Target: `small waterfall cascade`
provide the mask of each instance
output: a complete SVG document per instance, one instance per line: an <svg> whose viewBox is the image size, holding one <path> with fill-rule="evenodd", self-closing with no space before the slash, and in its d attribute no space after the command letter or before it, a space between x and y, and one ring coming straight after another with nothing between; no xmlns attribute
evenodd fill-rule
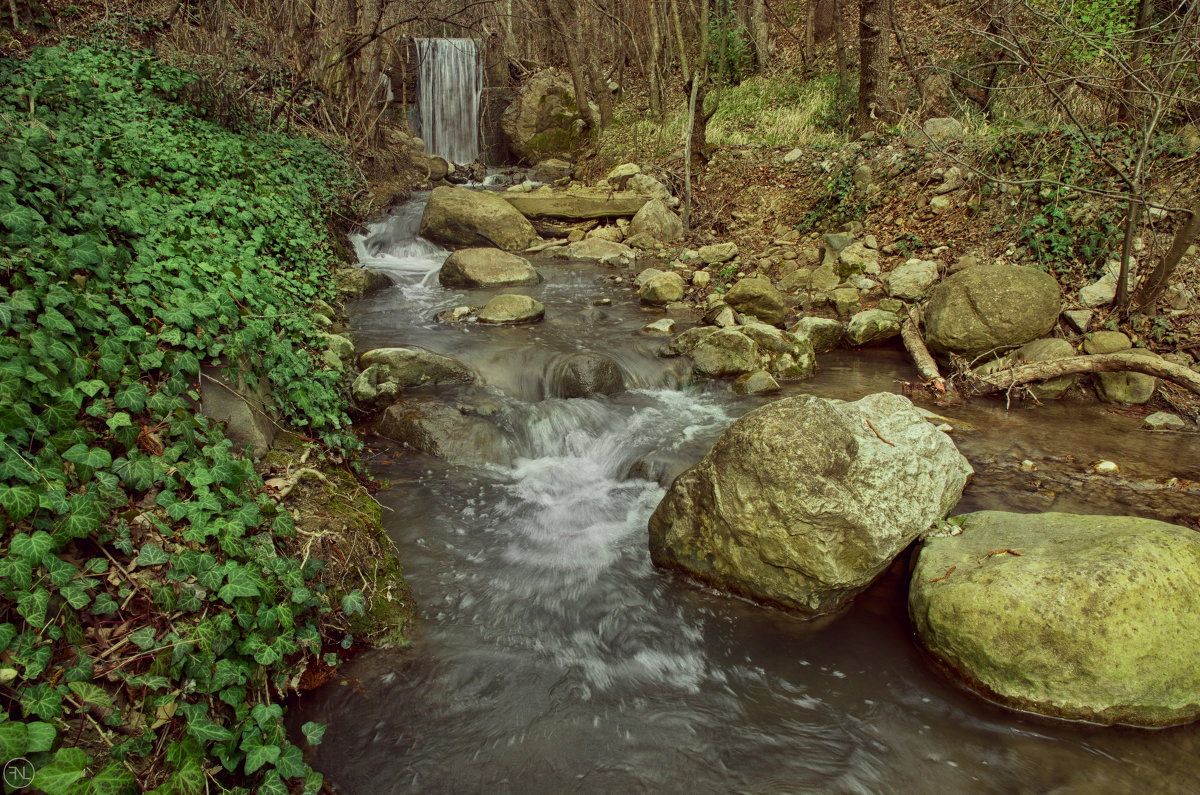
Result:
<svg viewBox="0 0 1200 795"><path fill-rule="evenodd" d="M419 59L418 102L422 135L426 153L441 156L450 162L462 164L474 162L480 155L479 119L482 107L483 73L481 42L473 38L416 38Z"/></svg>

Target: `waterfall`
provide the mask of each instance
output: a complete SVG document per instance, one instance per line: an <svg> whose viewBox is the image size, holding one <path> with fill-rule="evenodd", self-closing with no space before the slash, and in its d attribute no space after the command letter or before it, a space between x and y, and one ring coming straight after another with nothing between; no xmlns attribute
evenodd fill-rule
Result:
<svg viewBox="0 0 1200 795"><path fill-rule="evenodd" d="M416 39L419 61L418 103L420 113L421 131L427 153L441 156L450 162L462 164L473 162L480 157L479 122L483 81L482 61L479 41L471 38Z"/></svg>

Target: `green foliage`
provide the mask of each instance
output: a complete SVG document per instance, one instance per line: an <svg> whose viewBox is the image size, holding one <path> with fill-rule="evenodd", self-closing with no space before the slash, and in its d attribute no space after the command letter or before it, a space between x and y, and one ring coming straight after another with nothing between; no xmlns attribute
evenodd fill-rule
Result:
<svg viewBox="0 0 1200 795"><path fill-rule="evenodd" d="M0 592L10 608L0 631L0 651L13 675L10 703L0 718L0 747L8 757L26 756L38 767L36 786L50 792L204 792L206 769L223 768L216 780L272 791L319 789L320 783L287 740L269 693L286 691L285 663L321 651L319 616L335 607L314 579L322 563L281 555L271 528L291 524L219 426L193 413L202 366L224 364L269 382L278 410L291 425L307 429L336 457L356 450L336 372L320 366L323 343L306 307L329 294L336 247L324 223L346 194L346 163L319 143L263 131L243 137L201 119L176 98L191 78L144 55L116 48L57 48L0 62L0 530ZM93 759L64 728L112 705L104 679L123 679L131 704L94 728L114 744L110 759ZM362 609L360 594L343 598L342 609ZM129 655L99 656L119 642ZM124 719L128 734L111 732Z"/></svg>
<svg viewBox="0 0 1200 795"><path fill-rule="evenodd" d="M859 198L855 188L853 176L858 164L856 160L851 159L839 169L831 174L825 190L818 200L795 227L799 232L819 231L840 226L846 222L863 219L875 202L871 200Z"/></svg>
<svg viewBox="0 0 1200 795"><path fill-rule="evenodd" d="M1066 41L1065 52L1076 62L1089 63L1095 60L1101 48L1112 49L1129 36L1135 27L1139 0L1086 0L1082 2L1063 3L1059 0L1036 0L1034 7L1046 14L1073 34Z"/></svg>
<svg viewBox="0 0 1200 795"><path fill-rule="evenodd" d="M709 65L719 80L734 85L738 84L752 70L754 58L749 36L744 26L738 20L735 3L731 0L717 0L715 6L710 12L708 38Z"/></svg>

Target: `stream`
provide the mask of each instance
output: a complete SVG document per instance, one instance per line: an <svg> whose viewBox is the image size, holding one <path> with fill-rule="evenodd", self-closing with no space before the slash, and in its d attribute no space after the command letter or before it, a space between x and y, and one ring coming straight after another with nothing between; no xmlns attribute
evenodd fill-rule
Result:
<svg viewBox="0 0 1200 795"><path fill-rule="evenodd" d="M535 326L503 327L438 322L437 312L468 303L479 306L497 291L446 290L436 280L447 252L415 236L424 202L419 197L354 240L362 265L388 271L398 284L349 308L357 348L416 345L460 359L478 371L482 385L458 390L453 398L486 410L506 432L479 467L457 466L404 450L375 458L371 472L393 485L381 495L385 522L420 610L421 627L412 649L368 652L342 669L345 680L308 695L288 712L294 726L312 719L329 725L310 761L340 793L563 793L1192 792L1200 790L1200 727L1152 731L1051 721L998 708L966 690L929 663L913 640L906 612L906 555L844 612L812 621L703 589L652 567L647 548L647 521L672 478L697 461L732 420L769 399L804 393L849 400L918 380L901 348L881 348L820 354L818 374L768 398L736 397L723 382L688 383L678 361L658 356L667 339L639 333L663 311L647 309L611 277L637 273L549 259L533 260L546 281L524 291L546 304L546 320ZM1194 436L1143 433L1139 420L1092 403L1064 400L1037 407L1000 400L940 409L977 474L954 513L985 509L1132 514L1195 524L1200 496L1166 483L1200 474L1200 447ZM557 398L563 360L578 351L604 353L622 365L628 390L614 397ZM1119 475L1101 479L1090 467L1103 458L1119 463Z"/></svg>

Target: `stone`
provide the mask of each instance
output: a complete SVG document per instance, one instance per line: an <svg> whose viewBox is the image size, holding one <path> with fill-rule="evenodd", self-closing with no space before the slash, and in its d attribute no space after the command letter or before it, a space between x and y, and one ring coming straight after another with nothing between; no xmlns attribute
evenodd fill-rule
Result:
<svg viewBox="0 0 1200 795"><path fill-rule="evenodd" d="M1066 321L1069 326L1079 333L1085 333L1095 313L1091 310L1064 310L1061 315Z"/></svg>
<svg viewBox="0 0 1200 795"><path fill-rule="evenodd" d="M837 252L837 268L839 276L845 278L853 274L866 273L874 275L880 273L879 259L879 252L866 248L863 243L856 241Z"/></svg>
<svg viewBox="0 0 1200 795"><path fill-rule="evenodd" d="M680 300L684 294L684 283L682 278L677 272L664 272L653 276L644 282L639 289L639 299L644 303L662 305Z"/></svg>
<svg viewBox="0 0 1200 795"><path fill-rule="evenodd" d="M865 193L872 184L872 170L870 166L866 164L861 164L855 170L852 178L855 188L860 192Z"/></svg>
<svg viewBox="0 0 1200 795"><path fill-rule="evenodd" d="M676 322L670 318L663 318L645 325L641 329L643 333L655 335L669 335L674 333L676 326Z"/></svg>
<svg viewBox="0 0 1200 795"><path fill-rule="evenodd" d="M740 279L725 296L725 302L737 312L750 315L772 325L782 325L787 313L787 307L783 297L768 279L753 277Z"/></svg>
<svg viewBox="0 0 1200 795"><path fill-rule="evenodd" d="M591 260L603 265L616 266L630 266L636 261L636 253L633 249L626 245L596 238L576 241L553 252L554 257L582 260Z"/></svg>
<svg viewBox="0 0 1200 795"><path fill-rule="evenodd" d="M819 317L805 317L800 319L788 330L795 335L808 337L816 351L824 351L833 349L840 343L844 334L844 325L839 321L834 319Z"/></svg>
<svg viewBox="0 0 1200 795"><path fill-rule="evenodd" d="M647 197L629 192L614 192L589 188L574 187L567 191L540 191L532 193L509 193L497 194L508 204L524 216L533 219L559 218L568 219L586 219L621 218L635 215L647 202Z"/></svg>
<svg viewBox="0 0 1200 795"><path fill-rule="evenodd" d="M653 267L644 269L635 276L633 280L634 286L640 288L648 281L654 277L664 273L664 271L658 268L651 268Z"/></svg>
<svg viewBox="0 0 1200 795"><path fill-rule="evenodd" d="M624 189L627 182L633 176L641 173L641 167L634 163L623 163L612 168L606 176L606 180L610 183Z"/></svg>
<svg viewBox="0 0 1200 795"><path fill-rule="evenodd" d="M419 396L391 406L384 411L376 426L376 432L381 436L455 465L479 466L502 458L507 445L504 435L494 424L478 416L465 415L458 409L432 396Z"/></svg>
<svg viewBox="0 0 1200 795"><path fill-rule="evenodd" d="M358 361L362 370L351 385L351 395L357 405L365 409L378 408L393 402L403 390L429 386L474 383L475 375L468 367L455 359L414 346L375 349L364 352Z"/></svg>
<svg viewBox="0 0 1200 795"><path fill-rule="evenodd" d="M713 377L732 376L748 373L761 368L760 352L756 343L736 327L718 329L703 337L689 352L693 362L694 370L700 375Z"/></svg>
<svg viewBox="0 0 1200 795"><path fill-rule="evenodd" d="M755 342L760 352L767 361L771 373L778 379L798 379L810 376L816 369L815 353L811 342L807 337L795 335L746 316L742 316L741 332Z"/></svg>
<svg viewBox="0 0 1200 795"><path fill-rule="evenodd" d="M834 289L841 283L841 279L834 266L830 263L824 263L811 271L809 279L809 289L818 292L826 292Z"/></svg>
<svg viewBox="0 0 1200 795"><path fill-rule="evenodd" d="M1065 340L1054 338L1042 338L1026 343L1009 357L1013 364L1060 360L1074 357L1076 353L1074 346ZM1074 375L1067 375L1026 385L1026 389L1038 400L1049 400L1059 398L1077 382L1078 377Z"/></svg>
<svg viewBox="0 0 1200 795"><path fill-rule="evenodd" d="M657 199L649 201L634 215L630 227L630 236L644 232L661 241L670 242L679 238L683 233L683 225L680 217L663 202Z"/></svg>
<svg viewBox="0 0 1200 795"><path fill-rule="evenodd" d="M1133 346L1130 338L1123 333L1114 331L1099 331L1086 335L1083 345L1084 352L1090 355L1100 355L1125 351L1129 350Z"/></svg>
<svg viewBox="0 0 1200 795"><path fill-rule="evenodd" d="M705 339L715 333L718 329L708 326L700 326L687 329L674 337L668 345L667 350L667 355L688 355Z"/></svg>
<svg viewBox="0 0 1200 795"><path fill-rule="evenodd" d="M555 396L565 398L588 397L599 395L612 395L624 391L624 375L618 364L608 356L592 353L572 354L556 370L557 391Z"/></svg>
<svg viewBox="0 0 1200 795"><path fill-rule="evenodd" d="M1166 412L1154 412L1144 418L1143 423L1145 427L1151 430L1180 430L1186 427L1186 422L1179 416Z"/></svg>
<svg viewBox="0 0 1200 795"><path fill-rule="evenodd" d="M846 327L845 336L848 343L854 346L860 346L875 343L879 343L900 336L901 319L892 313L878 309L869 309L857 313L851 318Z"/></svg>
<svg viewBox="0 0 1200 795"><path fill-rule="evenodd" d="M1020 710L1093 723L1165 726L1200 719L1200 536L1195 531L1154 520L1121 516L1088 516L1057 513L1025 514L985 511L954 518L960 532L925 539L910 580L909 607L917 637L929 652L982 694Z"/></svg>
<svg viewBox="0 0 1200 795"><path fill-rule="evenodd" d="M621 243L626 237L619 227L615 226L600 226L590 231L585 234L585 239L599 239L606 240L610 242Z"/></svg>
<svg viewBox="0 0 1200 795"><path fill-rule="evenodd" d="M705 314L705 319L713 325L723 328L737 325L737 316L733 309L726 304L722 303Z"/></svg>
<svg viewBox="0 0 1200 795"><path fill-rule="evenodd" d="M1137 405L1147 402L1153 394L1157 381L1153 376L1132 372L1094 373L1097 396L1104 402L1129 405ZM1084 352L1091 355L1099 355L1119 352L1148 357L1159 358L1155 353L1143 348L1132 348L1130 339L1123 333L1112 331L1099 331L1087 335L1083 344Z"/></svg>
<svg viewBox="0 0 1200 795"><path fill-rule="evenodd" d="M439 272L439 281L443 286L472 288L504 287L539 283L543 278L526 259L496 248L473 248L456 250L446 260Z"/></svg>
<svg viewBox="0 0 1200 795"><path fill-rule="evenodd" d="M1078 295L1080 301L1085 307L1094 308L1110 305L1115 299L1117 288L1117 278L1107 273L1097 281L1080 289Z"/></svg>
<svg viewBox="0 0 1200 795"><path fill-rule="evenodd" d="M626 185L627 189L651 199L667 203L671 198L671 192L659 181L646 173L639 173L630 177Z"/></svg>
<svg viewBox="0 0 1200 795"><path fill-rule="evenodd" d="M535 180L545 183L554 183L560 180L569 179L572 175L572 166L570 162L556 158L549 158L538 163L533 170L533 176Z"/></svg>
<svg viewBox="0 0 1200 795"><path fill-rule="evenodd" d="M438 187L432 191L420 223L420 235L453 248L493 247L509 251L524 249L537 240L538 236L531 223L498 194L455 187Z"/></svg>
<svg viewBox="0 0 1200 795"><path fill-rule="evenodd" d="M889 295L898 298L911 301L920 299L929 291L938 278L938 268L935 262L924 260L911 259L889 273L886 282Z"/></svg>
<svg viewBox="0 0 1200 795"><path fill-rule="evenodd" d="M1011 348L1046 335L1054 326L1062 308L1061 292L1053 276L1035 269L1009 265L978 265L949 276L933 288L926 308L925 323L927 345L933 352L955 352L969 358L997 349Z"/></svg>
<svg viewBox="0 0 1200 795"><path fill-rule="evenodd" d="M477 317L480 322L491 324L517 324L538 322L544 319L545 311L544 305L529 296L514 294L503 294L494 297L480 310Z"/></svg>
<svg viewBox="0 0 1200 795"><path fill-rule="evenodd" d="M791 164L796 162L803 157L803 150L796 148L787 153L783 158L783 162L786 164Z"/></svg>
<svg viewBox="0 0 1200 795"><path fill-rule="evenodd" d="M631 235L625 239L624 243L631 248L641 251L661 252L665 247L665 243L646 232L641 232Z"/></svg>
<svg viewBox="0 0 1200 795"><path fill-rule="evenodd" d="M381 290L394 286L394 282L389 275L381 271L365 268L351 267L334 270L334 284L340 300L353 300L365 297Z"/></svg>
<svg viewBox="0 0 1200 795"><path fill-rule="evenodd" d="M239 383L233 383L224 375L220 367L202 367L200 382L200 412L213 421L225 423L225 436L231 440L236 451L248 450L253 459L261 459L270 449L276 436L277 424L268 412L266 399L271 395L266 381L259 381L257 390L244 381L246 374L239 374Z"/></svg>
<svg viewBox="0 0 1200 795"><path fill-rule="evenodd" d="M812 270L801 268L791 272L782 278L778 283L777 287L780 291L789 293L800 291L806 291L810 286L812 278Z"/></svg>
<svg viewBox="0 0 1200 795"><path fill-rule="evenodd" d="M910 542L957 503L972 469L947 436L928 423L904 396L874 394L852 403L803 395L772 402L745 415L726 430L703 460L677 478L649 521L650 549L654 564L679 571L715 587L757 600L812 614L834 611L870 584Z"/></svg>
<svg viewBox="0 0 1200 795"><path fill-rule="evenodd" d="M353 359L355 351L354 343L348 338L342 335L323 333L318 334L326 343L330 352L342 362L347 362Z"/></svg>
<svg viewBox="0 0 1200 795"><path fill-rule="evenodd" d="M964 133L963 125L956 119L948 117L930 118L924 124L925 133L935 141L961 138Z"/></svg>
<svg viewBox="0 0 1200 795"><path fill-rule="evenodd" d="M836 311L839 316L846 316L858 310L861 305L860 295L857 289L853 287L841 287L833 290L830 297Z"/></svg>
<svg viewBox="0 0 1200 795"><path fill-rule="evenodd" d="M954 204L952 197L945 195L936 195L929 200L928 209L935 215L941 215L953 208Z"/></svg>
<svg viewBox="0 0 1200 795"><path fill-rule="evenodd" d="M570 81L566 76L553 70L544 70L525 80L501 117L501 129L512 152L527 163L536 163L549 157L570 154L579 145L581 132L578 101Z"/></svg>
<svg viewBox="0 0 1200 795"><path fill-rule="evenodd" d="M730 260L737 256L738 252L738 247L734 242L723 243L703 246L698 250L698 255L701 261L707 265L722 263Z"/></svg>
<svg viewBox="0 0 1200 795"><path fill-rule="evenodd" d="M780 385L771 374L762 369L740 376L734 380L732 387L734 392L741 394L766 394L780 391Z"/></svg>

